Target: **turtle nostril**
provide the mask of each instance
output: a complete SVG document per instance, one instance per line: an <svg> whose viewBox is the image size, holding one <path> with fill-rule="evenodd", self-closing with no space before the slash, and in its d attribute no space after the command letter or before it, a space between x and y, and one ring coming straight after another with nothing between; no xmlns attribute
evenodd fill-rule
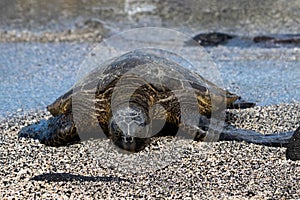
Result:
<svg viewBox="0 0 300 200"><path fill-rule="evenodd" d="M134 137L128 136L124 136L123 139L125 143L132 143L134 139L132 138Z"/></svg>

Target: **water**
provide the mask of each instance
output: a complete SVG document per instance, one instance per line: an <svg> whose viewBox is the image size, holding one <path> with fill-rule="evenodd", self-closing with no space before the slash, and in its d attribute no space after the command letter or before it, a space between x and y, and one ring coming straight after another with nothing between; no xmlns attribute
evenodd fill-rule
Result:
<svg viewBox="0 0 300 200"><path fill-rule="evenodd" d="M130 0L96 1L91 2L67 0L54 0L50 2L34 0L28 1L19 1L1 0L0 5L0 39L3 32L15 31L20 34L25 30L31 33L58 32L73 29L80 29L87 24L100 23L109 30L111 35L120 31L135 27L154 26L161 26L178 30L192 36L200 32L215 31L224 31L244 36L255 35L261 33L271 34L282 33L300 33L299 23L300 15L299 10L300 2L296 0L287 2L278 0L256 1L237 1L233 0L219 1L205 1L189 0L183 2L179 0L168 0L163 2ZM72 86L76 80L76 74L83 59L89 51L90 44L77 42L69 43L16 43L9 41L0 43L0 117L17 110L43 109ZM217 65L221 73L225 88L237 93L247 99L262 105L288 103L300 101L300 66L300 50L296 47L258 48L245 43L239 43L238 45L210 48L206 49ZM193 47L186 47L190 49L190 55L194 55ZM204 77L209 77L209 73L203 73Z"/></svg>

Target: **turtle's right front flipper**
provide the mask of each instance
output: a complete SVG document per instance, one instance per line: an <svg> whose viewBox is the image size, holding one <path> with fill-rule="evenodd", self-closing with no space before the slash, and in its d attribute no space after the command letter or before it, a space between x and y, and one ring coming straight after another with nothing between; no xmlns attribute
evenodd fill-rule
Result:
<svg viewBox="0 0 300 200"><path fill-rule="evenodd" d="M79 142L80 140L79 136L77 132L71 115L65 115L61 114L54 117L52 117L48 120L43 120L36 124L32 124L21 129L18 135L19 139L21 137L37 139L42 143L48 146L62 146Z"/></svg>
<svg viewBox="0 0 300 200"><path fill-rule="evenodd" d="M300 160L300 127L298 127L298 128L294 133L291 139L290 140L289 144L287 146L286 154L286 158L292 160Z"/></svg>

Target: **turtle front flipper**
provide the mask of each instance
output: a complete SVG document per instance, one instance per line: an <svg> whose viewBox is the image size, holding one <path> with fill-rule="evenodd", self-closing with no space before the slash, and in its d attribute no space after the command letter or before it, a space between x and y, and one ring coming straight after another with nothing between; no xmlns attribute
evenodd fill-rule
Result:
<svg viewBox="0 0 300 200"><path fill-rule="evenodd" d="M298 127L298 128L294 133L287 146L286 154L286 158L292 160L300 160L300 127Z"/></svg>
<svg viewBox="0 0 300 200"><path fill-rule="evenodd" d="M33 124L29 126L27 126L21 129L18 135L19 139L21 137L37 139L42 143L48 146L62 146L76 143L80 141L80 139L75 127L73 120L71 115L66 115L60 114L60 115L53 117L52 117L48 120L43 120L36 124Z"/></svg>

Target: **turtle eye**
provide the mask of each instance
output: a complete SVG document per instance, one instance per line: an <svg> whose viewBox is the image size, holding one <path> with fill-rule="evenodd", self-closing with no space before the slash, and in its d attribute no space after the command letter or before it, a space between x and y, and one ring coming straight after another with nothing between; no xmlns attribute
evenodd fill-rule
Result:
<svg viewBox="0 0 300 200"><path fill-rule="evenodd" d="M118 126L116 122L114 121L116 120L112 120L110 123L110 127L115 130L118 129Z"/></svg>
<svg viewBox="0 0 300 200"><path fill-rule="evenodd" d="M112 134L117 137L120 137L122 135L122 131L118 125L115 120L112 120L110 123L110 130L111 134Z"/></svg>

